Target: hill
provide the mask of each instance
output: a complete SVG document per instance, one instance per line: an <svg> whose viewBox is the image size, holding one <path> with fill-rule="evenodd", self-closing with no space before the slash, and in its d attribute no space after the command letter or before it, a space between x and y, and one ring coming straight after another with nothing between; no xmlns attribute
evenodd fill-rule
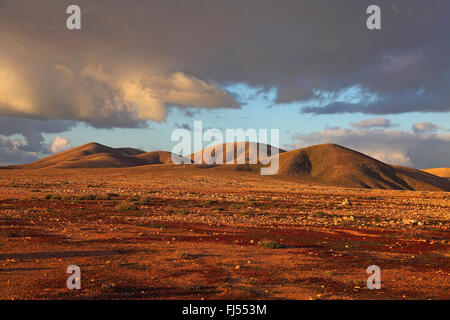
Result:
<svg viewBox="0 0 450 320"><path fill-rule="evenodd" d="M43 168L104 168L125 167L142 166L146 165L171 163L171 152L161 151L146 152L139 149L131 148L113 148L96 143L89 143L48 157L47 157L26 165L9 166L13 168L38 169Z"/></svg>
<svg viewBox="0 0 450 320"><path fill-rule="evenodd" d="M439 190L450 191L450 184L447 180L422 171L410 168L389 165L356 151L340 146L333 144L322 144L280 154L280 165L279 174L281 175L311 178L320 182L337 186L408 190Z"/></svg>
<svg viewBox="0 0 450 320"><path fill-rule="evenodd" d="M356 151L333 144L322 144L287 152L277 148L279 155L279 176L303 180L314 181L322 184L345 187L411 190L450 191L450 179L440 177L424 171L405 167L389 165ZM3 169L77 168L119 168L143 166L157 164L173 164L171 157L172 153L164 151L146 152L142 150L133 148L113 148L96 143L89 143L42 159L29 164L1 167ZM209 158L214 157L222 158L224 165L216 169L225 170L258 171L262 164L248 165L250 156L250 146L258 151L262 146L267 147L268 156L270 156L270 146L256 143L246 142L243 149L237 149L238 143L223 143L223 150L218 149L216 154L215 146L208 147L189 156L192 160L202 152L205 157L203 163ZM428 169L432 172L445 173L443 169ZM236 160L246 163L245 165L236 164ZM234 158L235 164L231 164Z"/></svg>
<svg viewBox="0 0 450 320"><path fill-rule="evenodd" d="M251 142L240 143L234 142L230 142L228 143L223 143L220 149L220 144L207 147L195 153L190 156L192 161L203 153L203 163L208 163L208 161L216 159L221 159L223 164L240 163L249 163L250 155L250 148L254 148L257 152L257 161L260 161L259 153L260 149L265 147L267 151L267 156L270 157L271 155L271 146L266 144ZM277 153L282 153L286 152L285 150L274 147ZM217 154L215 148L219 148ZM239 145L245 148L239 148L238 145Z"/></svg>

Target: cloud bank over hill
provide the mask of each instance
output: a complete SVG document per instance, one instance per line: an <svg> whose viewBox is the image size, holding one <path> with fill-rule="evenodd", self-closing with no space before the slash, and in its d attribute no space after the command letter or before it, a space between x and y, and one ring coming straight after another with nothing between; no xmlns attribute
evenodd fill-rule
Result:
<svg viewBox="0 0 450 320"><path fill-rule="evenodd" d="M412 125L411 131L406 131L387 129L369 129L363 128L351 129L335 127L328 127L320 131L313 132L308 134L293 134L294 145L289 147L297 148L322 143L335 143L359 151L384 162L391 164L420 168L448 167L450 156L450 134L440 134L433 132L434 124L429 124L430 129L419 131L415 129L423 126L420 122Z"/></svg>
<svg viewBox="0 0 450 320"><path fill-rule="evenodd" d="M0 117L0 163L25 163L37 160L41 154L48 154L52 152L52 148L46 144L44 139L43 134L56 134L64 132L72 128L76 124L74 121L33 119L10 117Z"/></svg>

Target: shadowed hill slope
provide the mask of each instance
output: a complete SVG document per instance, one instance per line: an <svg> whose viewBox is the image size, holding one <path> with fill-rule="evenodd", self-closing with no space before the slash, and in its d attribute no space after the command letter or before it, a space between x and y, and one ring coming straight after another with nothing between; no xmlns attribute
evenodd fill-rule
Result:
<svg viewBox="0 0 450 320"><path fill-rule="evenodd" d="M419 170L396 166L389 165L358 152L347 148L332 144L323 144L292 151L280 154L280 165L279 174L282 175L304 177L312 178L317 181L338 186L389 189L420 190L439 190L450 191L450 184L447 180Z"/></svg>
<svg viewBox="0 0 450 320"><path fill-rule="evenodd" d="M96 143L89 143L51 156L50 156L26 165L10 166L16 168L36 169L43 168L105 168L124 167L141 166L145 165L171 163L171 153L164 151L145 152L141 150L132 148L113 148Z"/></svg>

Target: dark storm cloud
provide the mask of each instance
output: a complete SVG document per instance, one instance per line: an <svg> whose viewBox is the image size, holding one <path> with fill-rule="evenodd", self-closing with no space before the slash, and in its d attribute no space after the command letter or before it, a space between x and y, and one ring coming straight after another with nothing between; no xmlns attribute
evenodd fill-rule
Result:
<svg viewBox="0 0 450 320"><path fill-rule="evenodd" d="M350 113L354 113L359 112L367 114L398 114L408 112L446 112L450 110L450 95L443 89L441 94L435 93L411 92L411 90L403 90L402 92L396 93L392 93L381 95L379 99L373 102L350 103L346 102L333 102L322 107L304 107L300 110L305 113L321 114Z"/></svg>
<svg viewBox="0 0 450 320"><path fill-rule="evenodd" d="M428 2L422 0L386 1L332 1L316 0L192 1L171 0L165 1L115 1L109 0L77 1L82 10L82 31L67 31L65 9L72 1L48 1L3 0L0 6L0 115L34 117L83 121L98 127L145 127L146 120L163 121L167 118L167 106L211 108L239 108L239 101L222 87L228 84L243 83L263 89L278 88L276 103L315 100L325 94L334 95L350 87L358 86L378 99L355 103L332 101L323 107L307 106L301 111L315 114L353 112L372 114L387 114L417 111L450 111L449 81L450 63L448 32L450 28L450 2L443 0ZM371 31L366 28L366 6L377 3L382 9L382 30Z"/></svg>

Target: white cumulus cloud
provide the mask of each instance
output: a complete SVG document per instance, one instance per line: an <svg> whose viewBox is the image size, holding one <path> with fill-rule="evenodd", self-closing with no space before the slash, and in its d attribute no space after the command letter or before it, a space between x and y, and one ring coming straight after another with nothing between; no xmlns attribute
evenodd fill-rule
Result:
<svg viewBox="0 0 450 320"><path fill-rule="evenodd" d="M53 153L58 153L67 150L71 147L69 139L58 136L54 139L54 140L52 144L51 143L51 148L50 148Z"/></svg>

